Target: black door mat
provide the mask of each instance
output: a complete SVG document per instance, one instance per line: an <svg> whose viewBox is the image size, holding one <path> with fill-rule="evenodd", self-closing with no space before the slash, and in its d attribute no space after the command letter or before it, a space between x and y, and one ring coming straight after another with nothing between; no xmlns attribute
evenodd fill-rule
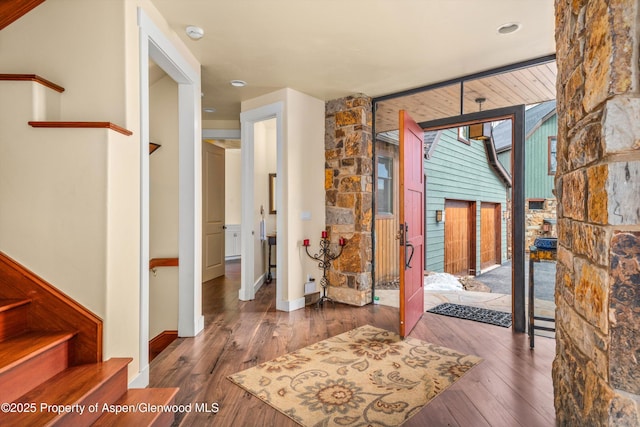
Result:
<svg viewBox="0 0 640 427"><path fill-rule="evenodd" d="M510 327L512 323L512 318L511 313L504 312L482 308L468 306L449 303L443 303L426 311L428 312L453 317L476 321L503 327Z"/></svg>

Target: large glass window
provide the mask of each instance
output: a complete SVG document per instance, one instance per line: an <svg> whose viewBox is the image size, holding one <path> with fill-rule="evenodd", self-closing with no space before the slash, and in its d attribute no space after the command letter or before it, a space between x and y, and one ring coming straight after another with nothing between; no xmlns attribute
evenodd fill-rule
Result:
<svg viewBox="0 0 640 427"><path fill-rule="evenodd" d="M377 161L377 197L376 201L377 211L378 214L386 214L390 215L393 214L393 159L385 156L378 156Z"/></svg>

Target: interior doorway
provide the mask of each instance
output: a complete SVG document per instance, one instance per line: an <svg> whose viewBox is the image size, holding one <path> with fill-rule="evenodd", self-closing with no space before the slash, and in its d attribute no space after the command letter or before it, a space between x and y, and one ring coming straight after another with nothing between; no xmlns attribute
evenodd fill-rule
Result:
<svg viewBox="0 0 640 427"><path fill-rule="evenodd" d="M150 62L149 74L150 80L149 94L150 98L149 119L150 145L148 154L149 162L149 267L149 357L150 361L178 336L179 286L179 246L178 242L179 230L178 207L179 203L178 180L179 173L178 154L178 84L154 62Z"/></svg>
<svg viewBox="0 0 640 427"><path fill-rule="evenodd" d="M202 252L203 257L202 266L202 281L205 282L225 274L225 232L226 228L225 215L225 179L226 175L225 162L225 149L205 141L202 145L202 160L203 194L202 198L203 204L203 212L202 217L203 221Z"/></svg>
<svg viewBox="0 0 640 427"><path fill-rule="evenodd" d="M241 113L241 147L242 181L241 185L242 201L242 214L241 233L242 237L241 260L241 286L238 299L245 301L254 299L256 291L266 282L271 260L267 260L269 245L269 234L277 241L277 230L283 228L282 179L276 179L284 176L282 148L283 140L283 104L279 102ZM282 281L276 280L276 307L283 306ZM287 242L275 245L275 262L283 256L282 246ZM270 272L277 278L277 271ZM275 181L269 176L275 173ZM269 192L270 184L273 191Z"/></svg>
<svg viewBox="0 0 640 427"><path fill-rule="evenodd" d="M199 220L201 205L201 178L200 115L199 111L201 91L199 74L166 37L142 8L138 8L137 20L140 31L139 47L140 123L140 254L139 262L140 276L140 305L139 352L140 373L129 385L133 387L146 387L149 382L149 318L150 238L150 188L149 155L150 130L149 125L150 103L149 62L153 61L177 84L178 124L177 142L179 156L177 185L180 199L178 210L178 248L179 256L178 279L178 334L185 337L197 335L204 327L204 319L202 315L201 262L201 224Z"/></svg>
<svg viewBox="0 0 640 427"><path fill-rule="evenodd" d="M217 265L222 264L224 268L214 276L231 274L239 277L239 268L241 261L241 186L242 174L240 129L203 129L202 134L203 150L203 273L203 283L213 279L205 274L206 264ZM224 235L217 238L223 240L216 248L215 255L209 263L205 258L206 254L204 246L207 236L206 224L208 216L204 211L208 204L214 205L218 212L210 216L218 218L212 222L216 222ZM211 175L206 172L206 158L204 154L207 150L216 153L211 155ZM233 271L227 271L230 263ZM207 190L206 187L212 187L212 191ZM209 194L208 201L204 194ZM207 185L208 180L214 183ZM217 247L221 247L219 253ZM213 160L214 156L218 160Z"/></svg>

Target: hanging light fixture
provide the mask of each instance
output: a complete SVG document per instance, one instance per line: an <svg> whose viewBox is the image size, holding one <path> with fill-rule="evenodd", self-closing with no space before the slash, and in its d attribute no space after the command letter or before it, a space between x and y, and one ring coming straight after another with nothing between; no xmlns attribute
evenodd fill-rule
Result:
<svg viewBox="0 0 640 427"><path fill-rule="evenodd" d="M469 139L480 140L487 140L491 138L491 122L486 122L484 123L477 123L469 125ZM479 106L479 111L482 112L482 105L487 99L483 97L479 97L474 100Z"/></svg>
<svg viewBox="0 0 640 427"><path fill-rule="evenodd" d="M484 123L478 123L469 125L469 138L476 140L487 140L491 138L491 124L489 121Z"/></svg>

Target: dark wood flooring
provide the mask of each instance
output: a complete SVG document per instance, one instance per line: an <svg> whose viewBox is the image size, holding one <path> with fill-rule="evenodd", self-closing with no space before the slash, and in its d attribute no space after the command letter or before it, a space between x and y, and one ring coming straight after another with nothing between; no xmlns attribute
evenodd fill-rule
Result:
<svg viewBox="0 0 640 427"><path fill-rule="evenodd" d="M239 276L239 263L229 263L226 276L203 284L203 312L205 316L205 330L195 338L178 338L150 364L150 387L181 387L175 402L182 404L192 404L191 410L176 414L175 425L256 426L296 426L296 423L226 379L228 375L362 325L368 324L398 332L398 309L374 304L358 308L340 304L319 309L309 307L289 313L275 311L275 282L262 287L254 301L238 302ZM447 390L438 396L407 422L404 426L529 426L555 426L551 369L556 344L550 339L537 339L535 351L529 349L527 335L512 333L511 329L426 313L410 336L479 356L485 360ZM196 412L195 403L206 404L211 412Z"/></svg>

